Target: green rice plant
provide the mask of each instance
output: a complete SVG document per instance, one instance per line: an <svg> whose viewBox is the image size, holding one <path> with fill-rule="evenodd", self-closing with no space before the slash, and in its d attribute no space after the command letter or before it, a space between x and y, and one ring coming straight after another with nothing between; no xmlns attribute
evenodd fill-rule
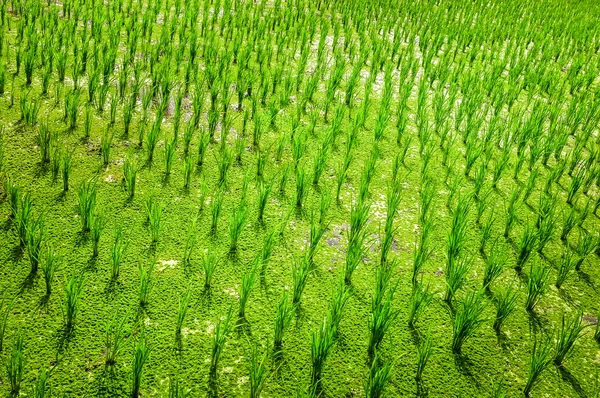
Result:
<svg viewBox="0 0 600 398"><path fill-rule="evenodd" d="M453 323L452 351L457 354L461 354L463 343L475 334L477 330L485 320L483 313L485 306L482 300L482 294L478 291L470 291L465 297L456 313Z"/></svg>
<svg viewBox="0 0 600 398"><path fill-rule="evenodd" d="M474 260L472 256L461 256L448 263L445 271L446 285L446 290L444 299L447 303L451 303L455 293L463 287L466 281L466 277L472 265Z"/></svg>
<svg viewBox="0 0 600 398"><path fill-rule="evenodd" d="M169 385L169 393L168 397L171 398L187 398L191 395L189 390L185 391L180 385L178 380L174 378L170 378Z"/></svg>
<svg viewBox="0 0 600 398"><path fill-rule="evenodd" d="M363 229L358 232L349 236L348 245L345 258L344 280L346 284L350 285L351 283L353 273L362 262L366 252L365 243L367 236L367 231Z"/></svg>
<svg viewBox="0 0 600 398"><path fill-rule="evenodd" d="M292 272L293 281L292 298L292 304L299 305L303 291L306 285L309 273L310 273L310 264L307 258L303 256L302 260L294 262Z"/></svg>
<svg viewBox="0 0 600 398"><path fill-rule="evenodd" d="M103 160L103 163L105 167L107 166L109 162L110 150L113 137L114 133L111 132L109 127L107 125L107 127L103 132L102 136L101 137L101 152Z"/></svg>
<svg viewBox="0 0 600 398"><path fill-rule="evenodd" d="M549 276L550 270L544 266L534 262L530 266L530 273L527 285L526 310L532 312L547 288L547 281Z"/></svg>
<svg viewBox="0 0 600 398"><path fill-rule="evenodd" d="M308 260L310 264L314 264L313 260L317 250L318 245L328 226L328 223L317 221L314 211L311 212L310 225L309 239L308 256Z"/></svg>
<svg viewBox="0 0 600 398"><path fill-rule="evenodd" d="M162 209L160 205L154 200L148 210L148 219L151 237L153 244L157 243L159 238L160 232L162 228L161 222L162 216Z"/></svg>
<svg viewBox="0 0 600 398"><path fill-rule="evenodd" d="M189 307L189 303L191 295L189 287L183 295L179 297L178 306L178 310L176 320L176 330L175 332L178 339L181 335L182 327Z"/></svg>
<svg viewBox="0 0 600 398"><path fill-rule="evenodd" d="M340 278L340 280L330 302L328 311L327 316L328 320L327 322L334 331L334 337L337 337L339 326L343 316L343 312L346 305L348 301L352 294L350 289Z"/></svg>
<svg viewBox="0 0 600 398"><path fill-rule="evenodd" d="M275 358L281 354L283 343L283 336L285 331L288 327L295 313L296 306L290 303L287 291L284 291L281 299L276 307L274 327L273 347L273 351Z"/></svg>
<svg viewBox="0 0 600 398"><path fill-rule="evenodd" d="M591 254L595 247L600 244L599 238L588 233L585 233L580 230L579 232L579 236L575 250L577 254L577 258L575 262L575 270L579 271L584 260Z"/></svg>
<svg viewBox="0 0 600 398"><path fill-rule="evenodd" d="M565 317L564 312L561 319L561 328L557 332L556 342L553 362L558 366L562 366L563 361L565 360L572 351L575 343L581 335L581 333L585 327L582 323L582 314L580 310L570 321L565 321Z"/></svg>
<svg viewBox="0 0 600 398"><path fill-rule="evenodd" d="M93 250L93 258L96 258L98 255L100 238L104 229L105 225L105 220L102 214L94 214L91 224L91 230L90 228Z"/></svg>
<svg viewBox="0 0 600 398"><path fill-rule="evenodd" d="M540 342L537 338L534 341L533 347L530 356L530 365L526 384L524 388L524 394L527 398L536 383L541 373L546 369L550 362L551 358L551 342L549 337Z"/></svg>
<svg viewBox="0 0 600 398"><path fill-rule="evenodd" d="M144 143L147 155L147 159L148 163L151 163L153 159L153 155L160 135L161 125L161 120L158 114L156 119L145 138Z"/></svg>
<svg viewBox="0 0 600 398"><path fill-rule="evenodd" d="M131 392L131 396L135 398L139 397L141 395L140 390L143 375L144 371L144 367L149 358L150 354L150 349L147 345L143 336L141 336L138 340L135 345L134 351L134 355L132 361L132 374L131 378L132 382Z"/></svg>
<svg viewBox="0 0 600 398"><path fill-rule="evenodd" d="M489 256L485 260L484 265L483 288L488 290L491 285L501 274L503 270L506 263L506 259L501 253L499 248L497 244L494 244L491 250Z"/></svg>
<svg viewBox="0 0 600 398"><path fill-rule="evenodd" d="M393 303L396 286L387 287L390 276L389 271L383 270L378 270L376 289L372 299L371 308L371 312L368 323L369 333L369 339L368 352L369 358L374 358L377 351L382 342L385 335L399 314L398 310L394 309Z"/></svg>
<svg viewBox="0 0 600 398"><path fill-rule="evenodd" d="M512 193L506 208L506 213L504 233L503 235L506 239L509 235L515 220L516 220L518 201L520 197L521 191L520 189L516 189Z"/></svg>
<svg viewBox="0 0 600 398"><path fill-rule="evenodd" d="M266 183L263 181L259 181L257 186L258 190L258 198L257 202L258 216L259 223L263 221L265 208L268 202L268 200L272 187L272 183Z"/></svg>
<svg viewBox="0 0 600 398"><path fill-rule="evenodd" d="M12 179L8 176L6 176L3 181L3 186L5 195L8 199L10 212L10 217L13 218L17 217L19 210L20 200L21 198L20 189Z"/></svg>
<svg viewBox="0 0 600 398"><path fill-rule="evenodd" d="M110 262L111 266L111 280L116 281L120 273L120 269L123 259L124 254L128 246L129 242L124 240L122 229L120 228L115 231L114 236L114 241L112 246Z"/></svg>
<svg viewBox="0 0 600 398"><path fill-rule="evenodd" d="M50 168L52 179L52 184L54 184L58 178L61 168L61 163L62 159L60 146L56 145L51 148L50 164Z"/></svg>
<svg viewBox="0 0 600 398"><path fill-rule="evenodd" d="M171 141L165 140L165 173L167 176L171 174L172 164L173 166L173 161L175 157L175 149L176 143L175 138Z"/></svg>
<svg viewBox="0 0 600 398"><path fill-rule="evenodd" d="M270 258L274 246L276 242L275 240L276 230L275 228L269 228L266 233L263 240L263 244L262 248L260 252L261 260L261 269L260 271L261 277L264 277L266 272L266 268Z"/></svg>
<svg viewBox="0 0 600 398"><path fill-rule="evenodd" d="M84 106L85 111L84 116L84 138L86 141L89 140L91 132L93 120L93 113L92 115L93 110L90 104L89 103Z"/></svg>
<svg viewBox="0 0 600 398"><path fill-rule="evenodd" d="M233 251L237 250L239 238L243 230L244 226L246 222L248 212L245 200L242 200L237 207L233 209L232 214L229 225L230 243L230 250Z"/></svg>
<svg viewBox="0 0 600 398"><path fill-rule="evenodd" d="M575 208L571 207L567 213L563 213L563 221L562 225L560 238L562 241L566 241L569 234L577 223L577 214Z"/></svg>
<svg viewBox="0 0 600 398"><path fill-rule="evenodd" d="M125 337L125 329L124 331L125 318L119 319L118 314L114 313L112 319L108 321L105 326L105 362L106 366L114 366L121 351L121 347Z"/></svg>
<svg viewBox="0 0 600 398"><path fill-rule="evenodd" d="M42 258L42 262L41 266L44 278L46 289L46 297L50 297L52 290L52 284L54 279L54 275L61 261L61 257L48 245L45 250Z"/></svg>
<svg viewBox="0 0 600 398"><path fill-rule="evenodd" d="M226 184L227 174L230 168L232 161L232 156L230 151L225 146L224 149L220 151L220 156L217 163L218 171L218 187L222 187Z"/></svg>
<svg viewBox="0 0 600 398"><path fill-rule="evenodd" d="M184 247L183 260L184 264L189 265L191 259L192 253L195 248L197 244L197 239L198 231L196 225L196 220L193 220L189 225L186 235L185 243Z"/></svg>
<svg viewBox="0 0 600 398"><path fill-rule="evenodd" d="M211 232L216 234L218 222L222 207L223 197L220 190L213 195L211 202Z"/></svg>
<svg viewBox="0 0 600 398"><path fill-rule="evenodd" d="M41 104L39 98L31 101L28 101L29 92L22 96L20 100L21 116L21 120L23 120L27 126L33 126L37 123L37 119Z"/></svg>
<svg viewBox="0 0 600 398"><path fill-rule="evenodd" d="M229 334L231 330L231 324L230 324L232 312L230 308L227 314L224 318L219 319L216 325L214 334L211 341L211 355L210 374L212 378L215 378L217 374L217 370L220 358L226 341Z"/></svg>
<svg viewBox="0 0 600 398"><path fill-rule="evenodd" d="M556 288L560 289L565 281L567 280L575 269L576 265L575 259L572 251L567 248L564 252L560 260L557 264L557 275L555 283Z"/></svg>
<svg viewBox="0 0 600 398"><path fill-rule="evenodd" d="M311 361L312 365L311 378L311 387L316 390L320 384L324 367L332 347L335 342L334 336L335 331L331 326L327 324L327 318L321 324L317 331L313 330L311 336Z"/></svg>
<svg viewBox="0 0 600 398"><path fill-rule="evenodd" d="M512 286L510 284L506 289L502 290L499 294L496 303L496 313L493 325L495 331L499 332L502 326L502 325L514 310L516 306L517 292L513 290Z"/></svg>
<svg viewBox="0 0 600 398"><path fill-rule="evenodd" d="M51 153L52 147L56 145L58 137L57 133L50 130L47 123L42 123L39 128L38 133L38 142L40 150L41 156L41 162L45 164L49 162Z"/></svg>
<svg viewBox="0 0 600 398"><path fill-rule="evenodd" d="M184 161L183 177L184 181L184 189L189 189L191 182L192 175L193 171L193 163L192 156L187 156Z"/></svg>
<svg viewBox="0 0 600 398"><path fill-rule="evenodd" d="M529 197L533 191L536 186L536 180L539 173L539 170L536 168L535 170L531 172L526 182L523 197L523 203L526 203Z"/></svg>
<svg viewBox="0 0 600 398"><path fill-rule="evenodd" d="M518 255L516 264L515 269L519 272L530 257L536 247L538 235L537 231L533 224L527 224L523 232L517 246Z"/></svg>
<svg viewBox="0 0 600 398"><path fill-rule="evenodd" d="M26 243L25 245L26 251L30 260L31 268L30 274L34 276L37 272L39 264L41 260L42 252L42 247L45 237L44 219L41 214L37 219L31 219L26 227Z"/></svg>
<svg viewBox="0 0 600 398"><path fill-rule="evenodd" d="M83 277L73 275L67 282L65 289L65 298L63 302L63 313L65 317L65 323L67 332L71 332L74 328L76 319L78 314L81 302L81 298L85 281Z"/></svg>
<svg viewBox="0 0 600 398"><path fill-rule="evenodd" d="M63 191L66 192L69 190L69 178L72 166L72 156L73 152L66 150L62 152L61 165L63 184Z"/></svg>
<svg viewBox="0 0 600 398"><path fill-rule="evenodd" d="M242 280L238 291L240 303L239 304L239 310L238 314L240 318L244 318L247 302L251 293L254 288L255 283L258 269L260 266L260 254L252 262L250 269L247 270L242 277Z"/></svg>
<svg viewBox="0 0 600 398"><path fill-rule="evenodd" d="M413 289L409 306L408 325L413 328L415 324L418 319L424 312L427 307L431 301L433 296L429 289L429 285L424 286L419 282Z"/></svg>
<svg viewBox="0 0 600 398"><path fill-rule="evenodd" d="M250 398L260 398L262 391L269 376L267 369L268 350L265 350L261 356L258 352L258 349L255 345L252 349L249 370Z"/></svg>
<svg viewBox="0 0 600 398"><path fill-rule="evenodd" d="M281 171L279 183L279 194L281 195L285 195L285 192L291 168L289 164L286 164L282 169Z"/></svg>
<svg viewBox="0 0 600 398"><path fill-rule="evenodd" d="M198 153L197 164L198 166L202 166L204 164L207 151L210 140L210 138L208 134L203 130L205 129L201 129L200 134L200 136L198 142L198 148L197 155Z"/></svg>
<svg viewBox="0 0 600 398"><path fill-rule="evenodd" d="M141 308L147 306L150 292L151 292L153 285L152 279L152 275L155 264L153 260L147 268L140 264L138 268L139 269L140 279L139 290L138 294L139 304Z"/></svg>
<svg viewBox="0 0 600 398"><path fill-rule="evenodd" d="M94 217L96 202L97 191L96 187L96 183L94 179L89 179L82 182L78 190L78 204L81 224L83 232L89 232L91 229Z"/></svg>
<svg viewBox="0 0 600 398"><path fill-rule="evenodd" d="M365 381L365 395L369 398L380 398L385 396L385 389L390 378L391 378L393 367L392 363L389 362L382 365L381 360L378 353L376 353L372 362L368 376Z"/></svg>
<svg viewBox="0 0 600 398"><path fill-rule="evenodd" d="M136 185L137 175L139 168L133 156L127 156L123 164L123 172L126 188L129 193L129 198L132 200L135 194L135 189Z"/></svg>
<svg viewBox="0 0 600 398"><path fill-rule="evenodd" d="M3 347L6 328L8 321L8 317L13 306L15 301L13 300L7 304L3 310L5 299L4 295L0 303L0 309L2 312L0 315L0 354L2 351Z"/></svg>
<svg viewBox="0 0 600 398"><path fill-rule="evenodd" d="M417 369L415 378L418 381L422 380L422 375L425 368L428 362L432 352L431 329L431 327L421 343L421 344L417 346Z"/></svg>
<svg viewBox="0 0 600 398"><path fill-rule="evenodd" d="M25 194L18 198L17 211L16 216L17 230L17 234L19 238L20 244L22 248L26 247L28 239L28 231L33 220L32 215L33 202L30 195L27 191Z"/></svg>
<svg viewBox="0 0 600 398"><path fill-rule="evenodd" d="M7 368L7 376L9 383L12 396L19 396L23 379L24 364L23 347L23 333L20 331L14 344L10 355L6 364Z"/></svg>
<svg viewBox="0 0 600 398"><path fill-rule="evenodd" d="M48 389L47 385L49 376L49 372L48 374L45 369L41 369L40 375L36 384L33 389L33 397L38 398L46 398Z"/></svg>
<svg viewBox="0 0 600 398"><path fill-rule="evenodd" d="M305 197L307 193L307 183L305 169L301 167L296 170L296 207L301 208Z"/></svg>
<svg viewBox="0 0 600 398"><path fill-rule="evenodd" d="M204 288L208 290L211 286L211 282L215 272L218 262L215 250L209 249L204 255L201 262L205 277L204 280Z"/></svg>
<svg viewBox="0 0 600 398"><path fill-rule="evenodd" d="M510 158L510 150L508 146L507 146L502 150L500 158L496 160L493 171L492 176L492 187L495 189L500 181L501 178L508 166Z"/></svg>

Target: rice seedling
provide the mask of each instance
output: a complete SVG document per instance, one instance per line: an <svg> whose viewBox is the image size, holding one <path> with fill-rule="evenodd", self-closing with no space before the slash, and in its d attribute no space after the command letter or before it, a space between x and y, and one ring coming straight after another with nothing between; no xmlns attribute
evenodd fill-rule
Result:
<svg viewBox="0 0 600 398"><path fill-rule="evenodd" d="M89 232L91 229L94 217L96 202L97 190L95 181L90 179L90 180L83 181L78 190L79 210L81 223L83 232Z"/></svg>
<svg viewBox="0 0 600 398"><path fill-rule="evenodd" d="M21 384L23 380L24 365L23 344L23 336L22 332L19 332L6 365L7 367L7 376L12 396L20 396Z"/></svg>
<svg viewBox="0 0 600 398"><path fill-rule="evenodd" d="M258 269L260 266L260 258L258 255L252 262L250 269L247 270L242 277L242 280L238 291L240 303L239 304L239 310L238 314L240 318L244 318L247 302L251 293L254 288L255 283Z"/></svg>
<svg viewBox="0 0 600 398"><path fill-rule="evenodd" d="M183 188L187 190L190 187L193 169L193 161L191 156L187 156L184 161L184 165L183 174L184 184Z"/></svg>
<svg viewBox="0 0 600 398"><path fill-rule="evenodd" d="M600 242L598 236L594 236L588 233L584 233L580 229L578 241L575 250L577 254L577 258L575 262L575 270L580 271L581 266L586 258L591 254L594 249Z"/></svg>
<svg viewBox="0 0 600 398"><path fill-rule="evenodd" d="M217 191L213 196L211 203L211 230L213 234L216 233L219 217L221 212L223 199L221 191Z"/></svg>
<svg viewBox="0 0 600 398"><path fill-rule="evenodd" d="M577 223L577 214L574 207L571 207L569 211L563 215L563 220L560 237L562 241L566 241L569 234Z"/></svg>
<svg viewBox="0 0 600 398"><path fill-rule="evenodd" d="M26 241L25 248L29 258L31 266L31 275L35 275L37 272L39 264L41 260L42 250L42 245L45 239L45 230L43 218L41 214L37 219L31 219L25 227L26 229Z"/></svg>
<svg viewBox="0 0 600 398"><path fill-rule="evenodd" d="M234 208L232 214L229 225L230 245L230 250L235 251L238 246L239 238L243 230L244 226L246 222L248 212L245 200L242 200L236 208Z"/></svg>
<svg viewBox="0 0 600 398"><path fill-rule="evenodd" d="M137 175L139 168L135 160L132 156L127 156L123 164L123 172L125 184L127 190L129 194L129 198L132 199L134 198L136 185Z"/></svg>
<svg viewBox="0 0 600 398"><path fill-rule="evenodd" d="M114 239L111 252L110 264L111 266L111 280L115 282L118 278L120 273L120 268L123 260L124 254L128 246L129 242L124 239L122 229L120 228L115 231L114 235Z"/></svg>
<svg viewBox="0 0 600 398"><path fill-rule="evenodd" d="M384 270L378 269L376 286L371 305L371 312L368 323L369 331L369 339L368 352L369 358L374 358L375 354L382 342L385 335L399 314L398 310L394 309L393 303L396 286L388 286L390 277L389 270Z"/></svg>
<svg viewBox="0 0 600 398"><path fill-rule="evenodd" d="M474 259L472 256L462 256L451 261L449 261L445 271L446 285L446 289L444 299L447 303L451 303L453 298L457 291L463 287L466 281L466 277L473 263Z"/></svg>
<svg viewBox="0 0 600 398"><path fill-rule="evenodd" d="M182 329L185 318L189 307L189 303L191 295L189 287L183 295L179 297L177 317L176 318L176 328L175 333L178 338L181 336Z"/></svg>
<svg viewBox="0 0 600 398"><path fill-rule="evenodd" d="M138 268L139 270L140 279L138 296L138 300L140 307L144 307L148 305L149 295L153 287L152 276L154 265L153 260L147 268L140 264Z"/></svg>
<svg viewBox="0 0 600 398"><path fill-rule="evenodd" d="M63 302L63 312L65 319L65 324L67 332L72 332L74 328L76 319L79 312L81 302L81 298L85 281L83 277L73 275L67 282L65 289L65 298Z"/></svg>
<svg viewBox="0 0 600 398"><path fill-rule="evenodd" d="M63 183L63 191L66 192L69 190L69 178L72 166L72 156L73 152L66 150L62 152L61 167Z"/></svg>
<svg viewBox="0 0 600 398"><path fill-rule="evenodd" d="M413 289L409 306L408 325L413 328L415 324L419 317L422 315L429 304L433 296L429 289L429 285L422 286L419 282Z"/></svg>
<svg viewBox="0 0 600 398"><path fill-rule="evenodd" d="M266 183L262 181L259 181L257 188L258 188L258 202L257 200L258 218L259 222L262 222L264 218L264 213L269 197L272 187L272 182Z"/></svg>
<svg viewBox="0 0 600 398"><path fill-rule="evenodd" d="M19 208L21 196L20 189L12 179L8 176L6 176L3 181L3 186L5 195L7 198L9 203L10 215L8 215L12 218L16 218L19 213Z"/></svg>
<svg viewBox="0 0 600 398"><path fill-rule="evenodd" d="M202 259L202 267L204 271L205 278L204 279L204 288L208 290L211 286L211 282L218 263L216 252L213 250L208 250L204 255Z"/></svg>
<svg viewBox="0 0 600 398"><path fill-rule="evenodd" d="M116 312L111 319L106 323L105 330L105 366L114 366L120 353L123 342L125 338L125 332L124 328L125 322L125 318L119 318Z"/></svg>
<svg viewBox="0 0 600 398"><path fill-rule="evenodd" d="M46 297L50 297L52 290L52 284L54 280L54 275L61 261L61 257L49 246L47 246L43 254L41 266L45 283L46 289Z"/></svg>
<svg viewBox="0 0 600 398"><path fill-rule="evenodd" d="M50 159L51 151L52 147L56 145L58 137L57 133L50 130L47 123L42 123L39 128L38 133L38 142L40 150L41 158L41 163L49 163Z"/></svg>
<svg viewBox="0 0 600 398"><path fill-rule="evenodd" d="M293 265L292 274L293 279L292 300L293 305L299 305L301 297L307 282L310 271L310 264L307 258L303 257L300 261L295 261Z"/></svg>
<svg viewBox="0 0 600 398"><path fill-rule="evenodd" d="M383 397L388 382L392 375L393 365L389 362L382 365L378 353L372 362L368 375L365 381L365 393L368 398L378 398Z"/></svg>
<svg viewBox="0 0 600 398"><path fill-rule="evenodd" d="M512 193L506 208L506 215L504 233L503 235L506 239L509 235L513 225L516 218L518 202L521 192L519 188Z"/></svg>
<svg viewBox="0 0 600 398"><path fill-rule="evenodd" d="M502 290L499 294L496 303L496 313L493 325L495 331L499 332L503 324L507 318L511 315L514 310L516 306L517 295L510 284L506 289Z"/></svg>
<svg viewBox="0 0 600 398"><path fill-rule="evenodd" d="M429 329L426 335L421 344L417 346L417 369L415 378L418 381L422 380L422 375L425 368L428 362L432 352L431 329Z"/></svg>
<svg viewBox="0 0 600 398"><path fill-rule="evenodd" d="M165 173L167 176L171 174L172 167L175 156L176 137L171 141L165 140Z"/></svg>
<svg viewBox="0 0 600 398"><path fill-rule="evenodd" d="M518 243L518 255L516 264L515 269L519 272L530 257L535 249L537 242L538 235L534 225L529 223L525 228Z"/></svg>
<svg viewBox="0 0 600 398"><path fill-rule="evenodd" d="M335 342L334 336L335 332L334 328L327 324L326 318L321 324L317 331L313 330L311 336L311 360L312 364L311 379L311 385L314 390L318 389L320 384L324 367L332 347Z"/></svg>
<svg viewBox="0 0 600 398"><path fill-rule="evenodd" d="M453 323L452 351L457 354L461 354L463 343L473 336L477 330L485 320L483 316L483 312L485 305L482 300L482 294L477 291L470 291L465 297L456 313Z"/></svg>
<svg viewBox="0 0 600 398"><path fill-rule="evenodd" d="M221 150L217 165L218 169L218 183L219 187L223 187L225 184L227 179L227 175L231 165L232 161L232 156L230 151L224 147L225 149Z"/></svg>
<svg viewBox="0 0 600 398"><path fill-rule="evenodd" d="M228 336L231 330L231 324L230 324L232 312L230 308L226 316L218 321L215 328L215 331L211 340L211 355L210 374L212 378L216 377L220 358Z"/></svg>
<svg viewBox="0 0 600 398"><path fill-rule="evenodd" d="M497 244L494 244L491 250L489 256L485 260L484 265L483 288L488 290L491 285L501 274L503 270L506 263L506 259L501 253Z"/></svg>
<svg viewBox="0 0 600 398"><path fill-rule="evenodd" d="M305 197L307 192L307 187L306 174L304 168L300 167L302 168L297 169L295 175L296 173L296 207L301 208Z"/></svg>
<svg viewBox="0 0 600 398"><path fill-rule="evenodd" d="M339 330L339 326L342 319L343 312L346 305L352 294L348 286L341 280L340 280L334 293L331 300L327 314L327 322L334 331L334 337L337 337L337 331Z"/></svg>
<svg viewBox="0 0 600 398"><path fill-rule="evenodd" d="M572 320L565 321L565 315L562 313L561 324L561 328L557 332L556 342L553 361L558 366L562 366L563 361L568 357L572 350L576 341L580 338L581 334L585 327L582 323L582 312L577 312Z"/></svg>
<svg viewBox="0 0 600 398"><path fill-rule="evenodd" d="M148 210L148 219L151 237L152 243L155 244L158 242L159 237L162 227L161 221L162 217L162 209L160 205L154 200Z"/></svg>
<svg viewBox="0 0 600 398"><path fill-rule="evenodd" d="M33 396L36 398L46 398L48 389L47 385L48 383L49 373L47 373L45 369L41 369L40 375L36 384L33 389Z"/></svg>
<svg viewBox="0 0 600 398"><path fill-rule="evenodd" d="M100 239L105 226L105 220L102 214L95 214L92 218L91 227L90 232L92 241L93 253L92 255L94 259L98 256Z"/></svg>
<svg viewBox="0 0 600 398"><path fill-rule="evenodd" d="M110 151L113 137L114 133L110 129L107 125L107 128L103 132L101 139L101 152L103 160L103 164L105 167L109 164Z"/></svg>
<svg viewBox="0 0 600 398"><path fill-rule="evenodd" d="M551 359L551 346L549 337L541 341L536 338L534 341L533 347L530 356L530 365L526 384L524 388L524 394L527 398L530 394L531 390L537 382L539 377L549 364Z"/></svg>
<svg viewBox="0 0 600 398"><path fill-rule="evenodd" d="M548 268L535 262L530 265L530 271L527 286L526 309L529 311L533 311L535 307L541 298L545 291L547 286L547 281L550 273Z"/></svg>
<svg viewBox="0 0 600 398"><path fill-rule="evenodd" d="M0 310L2 310L0 317L0 353L2 352L3 348L5 333L7 325L10 312L13 307L14 303L14 299L10 302L4 308L5 294L0 302Z"/></svg>
<svg viewBox="0 0 600 398"><path fill-rule="evenodd" d="M273 347L273 351L275 358L281 354L283 343L283 336L291 321L295 313L296 306L290 303L287 292L284 292L281 299L278 303L276 307L274 327Z"/></svg>
<svg viewBox="0 0 600 398"><path fill-rule="evenodd" d="M268 352L266 349L262 355L260 355L256 346L253 346L252 351L249 368L250 397L253 398L260 398L262 391L269 376L266 366L267 366Z"/></svg>
<svg viewBox="0 0 600 398"><path fill-rule="evenodd" d="M314 212L311 212L309 237L308 258L309 263L312 264L318 247L318 245L328 226L328 224L321 221L321 220L317 221Z"/></svg>
<svg viewBox="0 0 600 398"><path fill-rule="evenodd" d="M131 391L131 396L136 398L141 395L140 390L142 382L142 378L144 373L144 368L149 358L150 354L150 349L147 345L143 336L141 336L135 344L134 353L132 361L132 374L131 378L132 382Z"/></svg>
<svg viewBox="0 0 600 398"><path fill-rule="evenodd" d="M575 259L573 253L570 249L566 249L563 254L560 260L557 264L557 274L555 284L556 288L560 289L566 280L570 277L576 266Z"/></svg>

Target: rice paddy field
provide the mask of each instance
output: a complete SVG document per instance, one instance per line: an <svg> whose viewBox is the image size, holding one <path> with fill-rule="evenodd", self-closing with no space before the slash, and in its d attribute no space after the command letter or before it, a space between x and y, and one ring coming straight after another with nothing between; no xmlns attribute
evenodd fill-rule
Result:
<svg viewBox="0 0 600 398"><path fill-rule="evenodd" d="M411 397L599 397L600 283L600 3L596 1L436 0L2 0L0 8L0 395L16 397Z"/></svg>

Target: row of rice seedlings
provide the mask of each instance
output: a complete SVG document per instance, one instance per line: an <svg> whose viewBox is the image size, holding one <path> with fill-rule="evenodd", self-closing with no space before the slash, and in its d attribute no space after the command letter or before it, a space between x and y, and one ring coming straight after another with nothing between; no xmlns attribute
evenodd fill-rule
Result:
<svg viewBox="0 0 600 398"><path fill-rule="evenodd" d="M450 303L454 295L463 285L468 271L473 260L472 257L468 257L462 254L466 240L467 222L467 218L470 206L470 198L459 198L457 205L452 214L451 228L448 236L446 253L447 261L445 273L446 281L446 289L445 300Z"/></svg>

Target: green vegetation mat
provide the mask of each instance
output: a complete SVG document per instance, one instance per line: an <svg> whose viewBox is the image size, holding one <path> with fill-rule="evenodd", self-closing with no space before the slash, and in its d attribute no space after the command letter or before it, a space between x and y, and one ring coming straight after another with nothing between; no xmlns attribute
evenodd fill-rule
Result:
<svg viewBox="0 0 600 398"><path fill-rule="evenodd" d="M600 3L596 1L541 1L230 0L3 0L0 4L0 310L0 396L63 397L198 397L202 396L441 397L595 397L599 396L600 202Z"/></svg>

